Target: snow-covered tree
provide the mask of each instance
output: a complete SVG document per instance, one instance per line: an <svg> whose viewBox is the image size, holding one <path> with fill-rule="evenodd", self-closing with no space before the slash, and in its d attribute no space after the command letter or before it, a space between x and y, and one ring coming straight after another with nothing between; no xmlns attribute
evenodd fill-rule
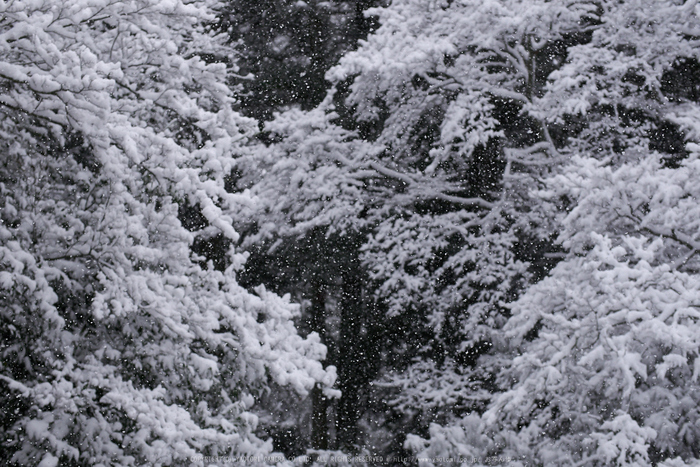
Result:
<svg viewBox="0 0 700 467"><path fill-rule="evenodd" d="M265 215L250 214L257 227L251 240L274 242L280 232L299 234L316 227L363 235L363 264L372 276L371 293L386 311L390 367L407 370L383 382L401 390L395 406L402 411L450 413L484 406L489 397L474 380L489 381L497 365L470 370L477 357L492 348L492 331L501 327L507 317L503 304L512 300L529 276L524 260L540 254L525 242L547 230L545 221L532 212L528 189L561 158L549 125L536 114L547 74L563 63L565 46L584 41L595 16L595 6L586 3L540 2L438 2L396 1L386 8L370 10L382 26L327 74L337 89L313 112L288 111L269 124L270 148L241 163L245 175L238 183L267 200ZM423 360L411 366L418 353Z"/></svg>
<svg viewBox="0 0 700 467"><path fill-rule="evenodd" d="M545 279L530 288L510 308L512 316L504 328L503 345L514 358L499 375L498 384L502 390L481 419L467 418L450 426L431 426L430 439L410 438L410 448L424 455L440 452L472 454L484 464L489 455L524 463L559 465L695 465L698 461L698 331L698 210L697 205L698 137L698 105L695 93L700 15L695 2L643 1L598 1L590 40L567 48L565 65L550 74L545 88L529 112L551 124L569 128L568 137L558 151L572 156L539 194L546 209L561 214L559 242L567 254Z"/></svg>
<svg viewBox="0 0 700 467"><path fill-rule="evenodd" d="M3 410L1 421L3 458L17 465L203 465L200 455L261 455L270 452L272 446L253 435L257 419L250 411L257 393L265 388L268 377L305 395L316 383L330 388L335 374L320 366L326 350L315 334L299 338L291 321L298 307L259 286L253 295L237 284L236 273L246 258L231 250L228 269L219 272L189 250L195 236L222 235L233 241L232 213L253 202L246 193L232 194L224 189L237 152L242 152L256 125L234 113L225 64L207 62L202 56L226 56L220 40L206 29L214 17L215 2L113 1L19 1L0 3L0 145L0 314L2 320L0 374ZM178 206L195 206L205 221L198 231L189 232L178 218Z"/></svg>
<svg viewBox="0 0 700 467"><path fill-rule="evenodd" d="M408 443L421 456L451 455L481 459L491 456L552 465L646 465L673 458L673 465L690 465L698 459L699 393L698 332L700 285L696 255L698 214L696 177L700 168L696 145L691 155L677 168L663 167L660 155L616 167L592 158L577 158L567 172L552 181L546 196L552 200L564 195L574 198L577 204L564 221L565 228L561 238L570 255L512 306L514 315L505 327L505 337L516 351L510 367L501 375L503 387L507 387L481 419L470 416L451 426L432 425L429 442L413 436Z"/></svg>
<svg viewBox="0 0 700 467"><path fill-rule="evenodd" d="M658 155L614 168L592 158L577 159L569 171L552 182L551 195L569 195L578 203L567 217L561 238L570 255L517 302L506 334L520 351L506 377L517 381L515 387L500 396L485 418L502 423L512 432L514 449L547 463L562 465L585 461L589 465L635 465L680 456L686 460L697 459L700 416L698 409L700 362L697 358L700 287L696 251L698 215L696 179L700 165L696 151L677 168L663 168Z"/></svg>
<svg viewBox="0 0 700 467"><path fill-rule="evenodd" d="M420 360L382 382L400 390L394 402L400 412L437 414L440 419L485 406L490 396L484 389L501 363L493 359L474 367L477 358L492 349L495 331L508 319L505 304L513 300L536 268L528 269L527 260L539 258L551 225L533 207L529 191L564 158L559 150L566 132L539 115L547 76L564 63L566 47L589 39L589 27L596 22L596 6L587 2L491 1L426 2L406 0L367 13L377 15L380 26L357 51L346 55L328 75L340 87L348 85L344 103L337 108L343 118L348 112L374 144L374 151L356 154L350 165L365 177L368 209L367 218L372 230L364 249L364 260L377 284L376 295L388 308L388 316L407 319L414 328L424 328L395 347L407 359L418 356Z"/></svg>

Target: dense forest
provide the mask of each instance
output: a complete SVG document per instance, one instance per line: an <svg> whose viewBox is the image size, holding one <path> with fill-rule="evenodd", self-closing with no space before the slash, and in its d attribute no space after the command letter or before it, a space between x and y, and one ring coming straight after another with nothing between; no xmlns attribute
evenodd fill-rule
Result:
<svg viewBox="0 0 700 467"><path fill-rule="evenodd" d="M700 1L691 0L0 0L0 456L8 466L129 466L320 465L700 466Z"/></svg>

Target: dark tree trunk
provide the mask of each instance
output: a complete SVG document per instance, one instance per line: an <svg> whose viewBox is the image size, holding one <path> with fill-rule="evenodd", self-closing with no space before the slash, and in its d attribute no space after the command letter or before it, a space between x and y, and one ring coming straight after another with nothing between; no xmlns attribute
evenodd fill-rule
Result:
<svg viewBox="0 0 700 467"><path fill-rule="evenodd" d="M323 393L320 387L317 384L312 391L312 429L311 438L312 448L325 450L329 447L328 424L328 400ZM326 287L324 283L324 279L317 273L313 280L313 296L310 321L311 330L318 332L323 342L326 342ZM323 365L326 366L326 361L322 361Z"/></svg>
<svg viewBox="0 0 700 467"><path fill-rule="evenodd" d="M312 422L312 447L315 449L325 450L329 448L328 425L328 417L327 413L328 405L328 400L318 385L312 390L312 403L313 407Z"/></svg>
<svg viewBox="0 0 700 467"><path fill-rule="evenodd" d="M368 399L370 383L376 376L380 363L380 354L381 338L375 317L372 313L372 308L365 296L365 279L355 247L343 269L343 281L340 305L342 321L338 357L338 386L342 393L338 406L336 419L338 448L352 451L363 442L359 438L358 422L368 407Z"/></svg>

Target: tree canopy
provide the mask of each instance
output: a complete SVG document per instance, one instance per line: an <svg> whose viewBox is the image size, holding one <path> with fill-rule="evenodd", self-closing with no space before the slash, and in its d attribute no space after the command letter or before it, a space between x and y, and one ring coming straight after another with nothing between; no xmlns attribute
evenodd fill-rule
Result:
<svg viewBox="0 0 700 467"><path fill-rule="evenodd" d="M301 453L296 464L333 464L328 455L358 454L414 459L418 465L494 465L696 465L700 456L699 259L700 95L700 5L682 0L521 0L265 1L254 7L241 1L16 0L0 4L0 382L2 455L14 465L219 465L223 456L250 456L248 462L283 464Z"/></svg>
<svg viewBox="0 0 700 467"><path fill-rule="evenodd" d="M0 167L0 294L2 325L1 369L3 458L16 465L203 465L201 455L261 455L271 452L271 445L255 436L256 417L249 409L269 378L304 395L318 382L330 389L334 379L333 369L324 370L319 361L326 351L316 335L298 336L291 320L299 308L259 286L254 295L237 284L235 276L246 258L231 249L228 269L217 272L189 249L195 237L219 234L236 240L230 212L255 201L246 195L226 192L225 177L234 164L234 155L248 144L256 123L233 113L226 64L207 61L203 53L225 53L224 38L211 33L216 4L204 2L90 2L18 1L0 4L0 107L3 157ZM178 217L179 205L196 205L206 221L196 232L186 229Z"/></svg>

